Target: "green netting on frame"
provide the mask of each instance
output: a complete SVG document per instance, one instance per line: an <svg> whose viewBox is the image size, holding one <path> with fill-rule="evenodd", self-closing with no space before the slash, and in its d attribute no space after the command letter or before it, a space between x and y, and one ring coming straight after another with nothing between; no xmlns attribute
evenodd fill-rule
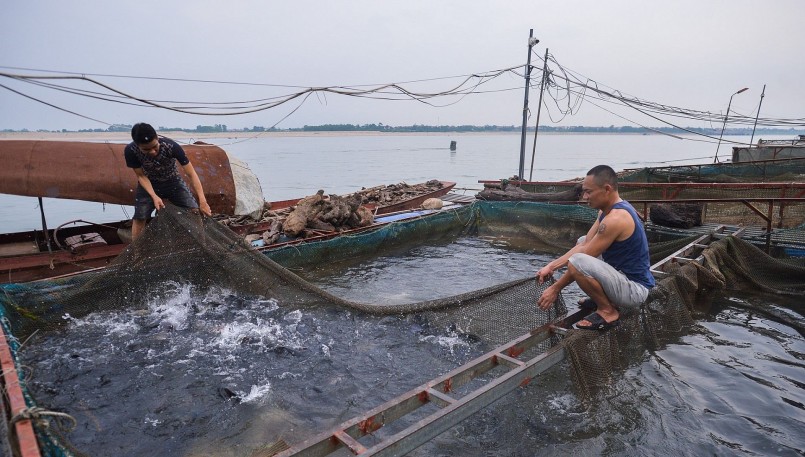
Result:
<svg viewBox="0 0 805 457"><path fill-rule="evenodd" d="M505 342L558 317L566 311L563 300L550 312L538 312L534 304L542 289L532 277L514 278L509 282L460 295L401 305L387 305L344 300L320 289L296 276L288 267L301 268L319 262L374 255L410 245L463 235L504 239L514 247L544 252L560 252L572 246L589 228L597 213L585 206L519 202L477 202L471 205L408 221L395 222L367 232L259 253L217 222L170 207L149 225L144 235L105 270L62 279L1 286L0 305L5 333L23 339L35 330L63 326L67 314L78 317L100 309L133 309L159 297L163 281L187 281L202 288L221 286L243 294L274 298L288 306L339 306L374 315L418 313L441 325L452 325L495 344ZM566 340L577 372L583 375L578 383L582 391L593 391L598 379L606 378L618 364L626 342L602 338L624 337L633 342L690 325L690 313L702 285L712 291L752 285L774 292L799 294L804 285L791 279L805 276L801 261L772 259L744 241L722 241L707 258L706 275L691 266L653 292L642 318L625 318L622 328L608 336L572 333ZM681 230L660 237L650 236L652 262L690 242L691 234ZM54 427L38 426L37 431L45 455L67 455L79 453L69 448L69 442L53 436ZM805 242L805 230L789 230L787 236ZM585 359L596 347L600 348L598 357ZM20 344L11 336L15 356ZM28 396L27 400L32 408L36 403Z"/></svg>

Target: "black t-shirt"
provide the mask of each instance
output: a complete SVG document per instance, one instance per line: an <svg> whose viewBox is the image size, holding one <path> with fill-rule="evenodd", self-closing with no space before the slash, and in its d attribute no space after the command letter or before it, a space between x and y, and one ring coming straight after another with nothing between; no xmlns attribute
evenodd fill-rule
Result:
<svg viewBox="0 0 805 457"><path fill-rule="evenodd" d="M169 138L158 137L159 148L159 152L156 157L151 157L140 150L138 146L133 142L127 145L124 151L126 165L131 168L142 168L146 176L153 182L165 182L180 179L176 165L176 160L183 166L188 164L189 160L181 146Z"/></svg>

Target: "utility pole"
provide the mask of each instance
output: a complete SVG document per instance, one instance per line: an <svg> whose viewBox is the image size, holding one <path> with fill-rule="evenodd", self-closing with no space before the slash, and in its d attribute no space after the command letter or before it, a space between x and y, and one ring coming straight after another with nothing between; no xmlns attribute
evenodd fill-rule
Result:
<svg viewBox="0 0 805 457"><path fill-rule="evenodd" d="M531 54L533 46L540 42L533 37L533 29L530 30L528 45L528 52L526 69L524 106L523 111L522 132L521 136L520 155L518 176L522 181L524 173L525 153L526 132L527 126L529 98L528 100L531 70Z"/></svg>
<svg viewBox="0 0 805 457"><path fill-rule="evenodd" d="M734 96L744 92L748 90L748 88L744 87L731 95L729 101L727 109L725 116L724 122L717 146L717 150L714 159L714 164L718 162L718 154L722 138L726 127L731 105L731 102Z"/></svg>
<svg viewBox="0 0 805 457"><path fill-rule="evenodd" d="M547 81L547 67L548 49L546 48L541 82L540 87L540 92L535 127L534 143L532 149L531 165L530 170L529 177L529 181L532 181L535 154L536 144L538 133L541 108L544 90L545 85Z"/></svg>
<svg viewBox="0 0 805 457"><path fill-rule="evenodd" d="M753 127L752 136L751 134L749 145L751 147L753 143L753 140L759 116L759 114L762 104L763 99L765 95L765 91L766 85L764 84L761 96L760 95L760 100L756 116Z"/></svg>

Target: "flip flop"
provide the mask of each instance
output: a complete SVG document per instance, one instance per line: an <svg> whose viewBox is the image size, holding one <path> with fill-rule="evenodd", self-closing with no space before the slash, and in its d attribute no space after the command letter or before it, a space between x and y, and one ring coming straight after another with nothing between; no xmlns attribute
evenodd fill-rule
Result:
<svg viewBox="0 0 805 457"><path fill-rule="evenodd" d="M595 302L590 298L588 297L578 302L578 305L580 310L587 310L592 311L596 310L598 306L596 302Z"/></svg>
<svg viewBox="0 0 805 457"><path fill-rule="evenodd" d="M592 330L606 330L615 327L619 325L619 318L611 322L607 322L598 312L594 312L586 316L583 320L589 321L590 325L583 325L577 324L575 325L577 329Z"/></svg>

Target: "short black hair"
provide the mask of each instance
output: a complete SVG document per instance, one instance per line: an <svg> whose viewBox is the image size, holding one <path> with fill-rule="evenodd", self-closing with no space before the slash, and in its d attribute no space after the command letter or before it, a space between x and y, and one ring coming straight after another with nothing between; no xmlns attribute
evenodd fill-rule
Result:
<svg viewBox="0 0 805 457"><path fill-rule="evenodd" d="M609 184L615 189L619 188L618 187L617 173L609 166L605 165L599 165L594 167L587 172L587 176L593 176L595 179L597 184L602 185Z"/></svg>
<svg viewBox="0 0 805 457"><path fill-rule="evenodd" d="M138 123L133 126L131 131L131 135L133 140L136 144L146 144L150 143L153 139L157 137L157 134L155 130L150 124L144 123Z"/></svg>

